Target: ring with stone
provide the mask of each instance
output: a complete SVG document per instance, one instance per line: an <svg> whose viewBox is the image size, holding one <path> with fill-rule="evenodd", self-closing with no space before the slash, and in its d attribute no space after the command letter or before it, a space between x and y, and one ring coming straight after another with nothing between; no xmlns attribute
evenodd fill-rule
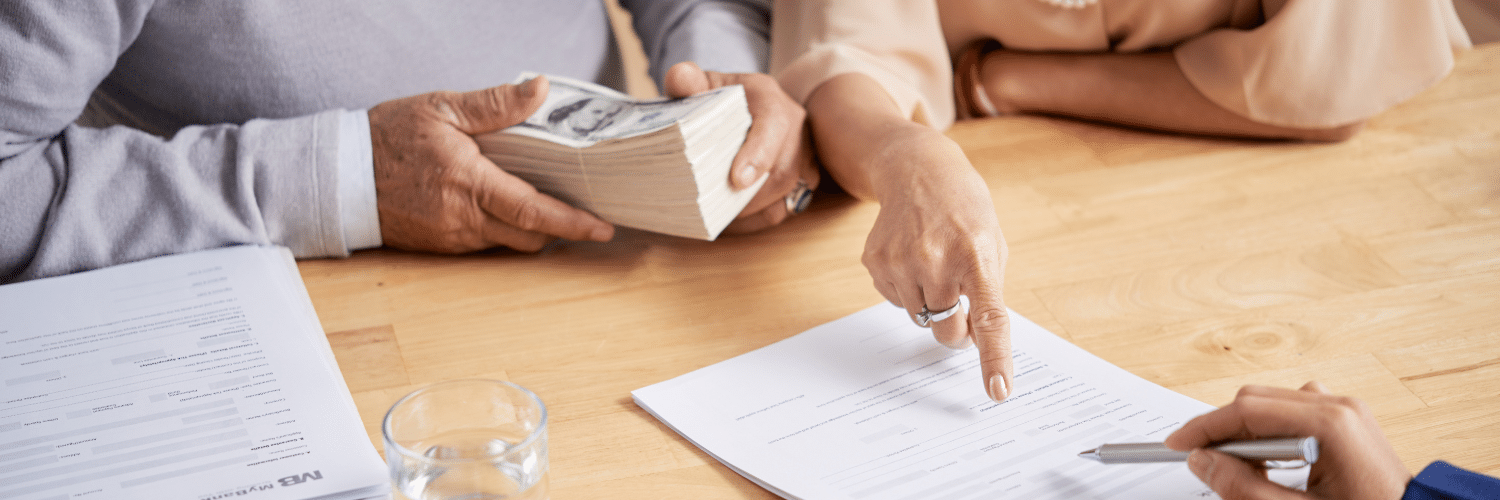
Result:
<svg viewBox="0 0 1500 500"><path fill-rule="evenodd" d="M789 215L794 215L799 214L806 210L811 203L813 192L806 181L799 179L796 186L784 199L786 209Z"/></svg>
<svg viewBox="0 0 1500 500"><path fill-rule="evenodd" d="M939 311L931 311L923 304L921 311L915 315L914 320L918 326L925 328L930 328L932 323L944 320L958 313L963 305L961 300L949 308Z"/></svg>

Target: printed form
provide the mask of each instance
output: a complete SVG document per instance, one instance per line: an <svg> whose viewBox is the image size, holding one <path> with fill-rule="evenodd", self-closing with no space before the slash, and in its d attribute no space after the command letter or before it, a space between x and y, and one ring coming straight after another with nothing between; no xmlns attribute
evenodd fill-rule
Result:
<svg viewBox="0 0 1500 500"><path fill-rule="evenodd" d="M369 442L289 254L282 248L244 246L155 259L91 272L0 287L0 484L5 498L47 500L102 498L216 499L223 498L272 499L389 497L384 467Z"/></svg>
<svg viewBox="0 0 1500 500"><path fill-rule="evenodd" d="M1193 417L1211 410L1210 406L1149 382L1086 352L1012 312L1016 386L1008 399L997 405L985 396L975 349L956 351L937 345L929 330L915 326L902 308L881 304L757 350L633 392L636 403L730 468L784 498L878 500L959 499L1216 498L1182 463L1105 465L1076 456L1103 443L1158 442Z"/></svg>

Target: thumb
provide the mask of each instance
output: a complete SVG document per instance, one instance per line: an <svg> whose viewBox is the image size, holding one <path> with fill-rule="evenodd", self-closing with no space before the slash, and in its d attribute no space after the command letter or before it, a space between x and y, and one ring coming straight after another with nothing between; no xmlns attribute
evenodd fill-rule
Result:
<svg viewBox="0 0 1500 500"><path fill-rule="evenodd" d="M691 61L684 61L673 65L666 74L664 81L667 95L673 98L681 98L708 91L712 89L707 72Z"/></svg>
<svg viewBox="0 0 1500 500"><path fill-rule="evenodd" d="M533 114L545 101L550 86L545 77L540 75L520 84L510 84L449 95L443 102L439 102L440 109L445 105L452 114L454 126L466 134L475 135L494 131L520 123Z"/></svg>
<svg viewBox="0 0 1500 500"><path fill-rule="evenodd" d="M1257 469L1247 462L1213 450L1197 449L1190 454L1187 465L1192 472L1224 500L1296 500L1311 499L1307 495L1294 491L1268 480L1262 471Z"/></svg>

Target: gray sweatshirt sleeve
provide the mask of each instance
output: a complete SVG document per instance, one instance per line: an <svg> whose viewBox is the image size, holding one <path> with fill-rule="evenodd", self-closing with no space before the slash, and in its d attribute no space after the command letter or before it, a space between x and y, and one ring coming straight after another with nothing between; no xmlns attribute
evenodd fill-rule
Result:
<svg viewBox="0 0 1500 500"><path fill-rule="evenodd" d="M149 0L105 2L16 1L0 3L0 283L68 273L171 253L243 243L287 245L300 257L347 255L340 218L337 184L339 110L280 120L253 120L240 125L190 126L167 138L119 126L101 129L74 125L92 93L140 31L149 9Z"/></svg>
<svg viewBox="0 0 1500 500"><path fill-rule="evenodd" d="M764 72L768 70L771 4L769 0L621 0L621 5L632 13L634 27L642 41L643 48L650 62L649 72L659 88L664 88L665 73L673 64L683 61L693 61L708 70L739 73Z"/></svg>

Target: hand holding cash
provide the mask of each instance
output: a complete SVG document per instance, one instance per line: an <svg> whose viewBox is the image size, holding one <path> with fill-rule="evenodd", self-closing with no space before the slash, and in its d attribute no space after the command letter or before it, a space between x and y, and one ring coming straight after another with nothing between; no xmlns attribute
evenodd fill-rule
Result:
<svg viewBox="0 0 1500 500"><path fill-rule="evenodd" d="M692 62L682 62L673 66L667 73L665 91L670 97L685 97L728 85L740 85L744 87L753 123L745 141L731 166L731 182L737 189L748 186L764 175L768 178L760 190L725 231L735 233L755 231L778 224L792 213L785 199L798 188L799 182L808 189L817 189L820 177L814 157L809 129L805 125L806 110L785 92L773 77L763 74L734 74L705 71Z"/></svg>
<svg viewBox="0 0 1500 500"><path fill-rule="evenodd" d="M613 237L613 227L591 214L537 191L532 185L495 167L481 152L471 136L518 124L540 107L549 93L547 80L542 78L465 93L435 92L385 102L368 110L380 231L385 244L397 248L447 253L461 253L501 246L533 252L555 238L606 241Z"/></svg>
<svg viewBox="0 0 1500 500"><path fill-rule="evenodd" d="M474 137L483 154L501 168L545 193L615 224L684 237L713 240L748 206L762 211L786 192L772 192L760 206L749 205L768 177L752 167L745 178L731 184L731 167L739 156L742 170L753 160L776 165L783 141L796 139L801 128L801 108L788 99L753 141L746 141L752 126L746 86L731 81L750 81L758 96L776 83L768 78L700 73L711 78L686 89L703 91L680 99L642 101L597 85L553 76L545 102L524 121L506 129ZM796 172L780 175L778 189L789 189L797 183Z"/></svg>
<svg viewBox="0 0 1500 500"><path fill-rule="evenodd" d="M732 224L736 231L755 230L779 223L789 213L782 199L800 184L816 188L817 175L800 108L769 76L707 73L688 62L674 68L668 84L673 95L702 94L675 100L639 101L604 87L570 80L523 77L513 84L468 93L436 92L382 103L369 111L378 206L384 243L397 248L452 253L502 246L532 252L556 238L603 241L613 238L613 223L669 234L711 240Z"/></svg>

